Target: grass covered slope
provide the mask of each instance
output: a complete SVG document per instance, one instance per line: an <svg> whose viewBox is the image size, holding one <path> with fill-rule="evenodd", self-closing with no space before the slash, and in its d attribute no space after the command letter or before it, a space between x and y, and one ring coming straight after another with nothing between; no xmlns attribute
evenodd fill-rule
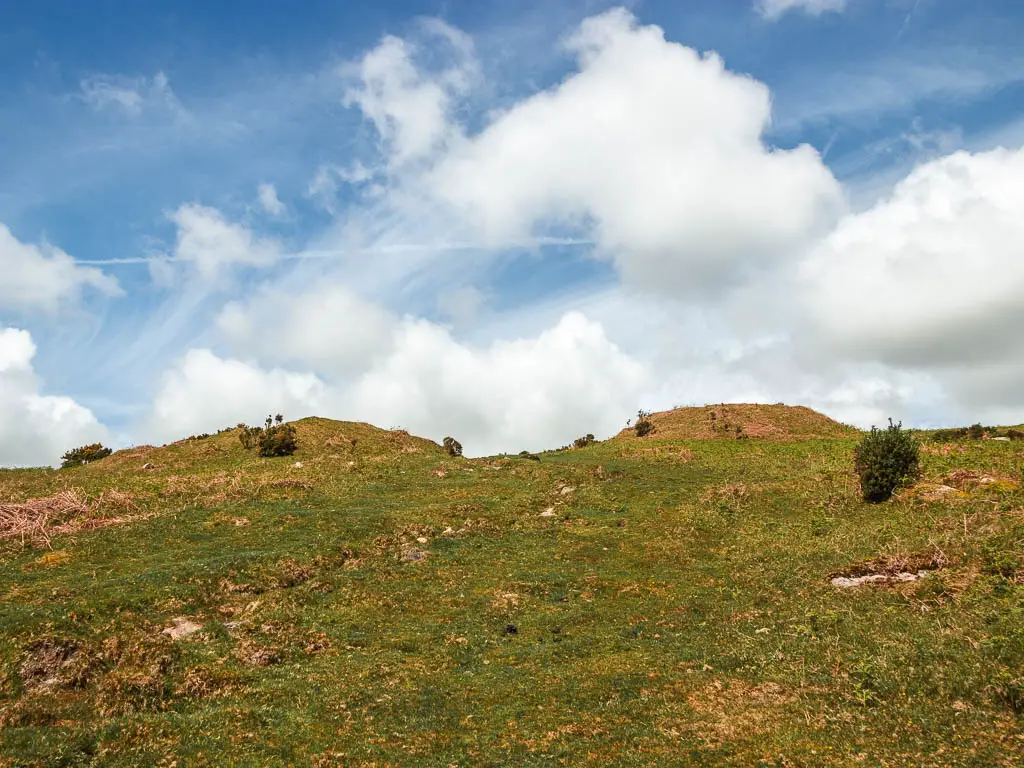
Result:
<svg viewBox="0 0 1024 768"><path fill-rule="evenodd" d="M857 429L839 423L807 407L799 406L752 404L724 404L699 407L682 407L649 415L654 428L653 437L663 440L695 440L748 438L768 440L800 440L816 438L846 438L859 436ZM617 435L617 439L636 439L635 431L628 426Z"/></svg>
<svg viewBox="0 0 1024 768"><path fill-rule="evenodd" d="M0 504L68 490L81 495L91 520L128 519L51 535L49 547L6 539L0 552L0 765L446 766L451 765L908 765L1018 766L1024 758L1020 713L1024 707L1024 501L1021 444L990 441L925 447L922 483L885 505L864 505L850 470L855 439L666 441L663 434L526 458L454 459L430 442L359 425L304 419L298 456L264 460L243 452L232 433L114 456L75 470L0 472ZM927 571L919 581L836 589L832 577Z"/></svg>

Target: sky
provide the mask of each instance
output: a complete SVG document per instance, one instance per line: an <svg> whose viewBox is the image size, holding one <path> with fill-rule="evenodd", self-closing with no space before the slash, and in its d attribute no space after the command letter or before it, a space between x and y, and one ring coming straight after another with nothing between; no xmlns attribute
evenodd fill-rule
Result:
<svg viewBox="0 0 1024 768"><path fill-rule="evenodd" d="M289 420L316 414L461 441L468 456L553 448L589 432L606 439L642 410L725 402L801 403L864 429L892 418L915 427L1024 422L1024 40L1024 6L1016 0L646 0L616 4L596 0L307 2L154 0L142 3L41 0L0 5L0 466L51 465L70 447L97 441L116 447L163 443L282 412Z"/></svg>

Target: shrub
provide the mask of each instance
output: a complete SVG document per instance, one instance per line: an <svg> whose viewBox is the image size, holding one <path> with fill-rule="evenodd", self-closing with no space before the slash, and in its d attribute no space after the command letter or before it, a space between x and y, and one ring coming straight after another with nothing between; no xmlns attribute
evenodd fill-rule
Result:
<svg viewBox="0 0 1024 768"><path fill-rule="evenodd" d="M862 494L865 501L879 503L888 500L896 489L916 477L919 472L919 445L910 432L902 429L902 423L894 424L890 418L888 429L881 430L873 426L870 433L864 437L854 450L855 469L859 477Z"/></svg>
<svg viewBox="0 0 1024 768"><path fill-rule="evenodd" d="M933 441L938 442L954 442L966 438L969 430L965 427L960 428L946 429L941 429L934 432L932 436Z"/></svg>
<svg viewBox="0 0 1024 768"><path fill-rule="evenodd" d="M646 412L641 409L638 411L637 420L634 426L635 433L637 437L644 437L652 433L654 429L654 425L650 420L651 412Z"/></svg>
<svg viewBox="0 0 1024 768"><path fill-rule="evenodd" d="M462 456L463 449L460 443L450 436L443 439L443 447L450 456Z"/></svg>
<svg viewBox="0 0 1024 768"><path fill-rule="evenodd" d="M986 430L981 424L975 424L967 429L966 436L970 439L975 440L979 440L984 437Z"/></svg>
<svg viewBox="0 0 1024 768"><path fill-rule="evenodd" d="M518 456L521 458L537 461L540 461L540 457L525 450L519 453Z"/></svg>
<svg viewBox="0 0 1024 768"><path fill-rule="evenodd" d="M588 433L588 434L582 437L575 439L573 443L573 448L584 448L590 446L596 442L595 438L593 434Z"/></svg>
<svg viewBox="0 0 1024 768"><path fill-rule="evenodd" d="M1016 429L1008 429L1005 434L1006 437L1010 438L1010 440L1024 440L1024 432Z"/></svg>
<svg viewBox="0 0 1024 768"><path fill-rule="evenodd" d="M298 447L296 430L293 425L284 423L283 415L277 413L276 417L268 416L263 427L249 427L244 424L238 424L240 442L246 450L256 449L260 457L269 457L286 456L294 454Z"/></svg>
<svg viewBox="0 0 1024 768"><path fill-rule="evenodd" d="M99 443L79 447L68 451L62 457L62 468L66 468L83 465L91 462L99 460L111 455L112 449L106 447Z"/></svg>

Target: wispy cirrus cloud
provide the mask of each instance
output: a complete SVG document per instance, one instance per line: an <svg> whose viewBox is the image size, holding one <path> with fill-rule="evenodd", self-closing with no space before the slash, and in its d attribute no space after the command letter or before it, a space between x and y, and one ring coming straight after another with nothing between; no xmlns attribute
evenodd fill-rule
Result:
<svg viewBox="0 0 1024 768"><path fill-rule="evenodd" d="M755 0L754 6L757 12L769 20L777 20L789 12L799 11L812 16L819 16L828 12L841 12L845 10L848 0Z"/></svg>
<svg viewBox="0 0 1024 768"><path fill-rule="evenodd" d="M95 75L82 79L79 84L80 91L79 97L95 111L114 110L132 117L137 117L147 110L163 110L177 117L185 117L187 113L171 87L168 77L161 70L152 77L130 77L114 75Z"/></svg>

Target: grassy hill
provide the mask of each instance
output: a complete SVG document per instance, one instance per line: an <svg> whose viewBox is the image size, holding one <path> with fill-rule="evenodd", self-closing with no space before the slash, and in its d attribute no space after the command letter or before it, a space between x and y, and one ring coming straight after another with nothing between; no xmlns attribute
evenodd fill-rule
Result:
<svg viewBox="0 0 1024 768"><path fill-rule="evenodd" d="M857 436L859 432L855 428L841 424L807 407L799 406L752 404L724 404L699 407L682 407L652 414L649 418L654 427L654 436L662 440L692 440L749 438L764 440L790 440L820 438L845 438ZM627 427L617 435L617 439L636 439L633 428Z"/></svg>
<svg viewBox="0 0 1024 768"><path fill-rule="evenodd" d="M76 469L0 471L0 513L32 498L47 498L53 517L46 529L0 540L0 766L445 766L452 765L1019 766L1024 760L1024 504L1022 443L987 441L925 446L922 482L882 506L861 503L850 467L856 434L806 409L719 405L716 417L749 430L751 439L706 439L706 408L658 414L655 434L526 458L453 459L429 441L364 425L310 418L296 423L301 448L295 457L260 459L242 449L235 432L128 451ZM833 577L926 572L920 580L836 588Z"/></svg>

